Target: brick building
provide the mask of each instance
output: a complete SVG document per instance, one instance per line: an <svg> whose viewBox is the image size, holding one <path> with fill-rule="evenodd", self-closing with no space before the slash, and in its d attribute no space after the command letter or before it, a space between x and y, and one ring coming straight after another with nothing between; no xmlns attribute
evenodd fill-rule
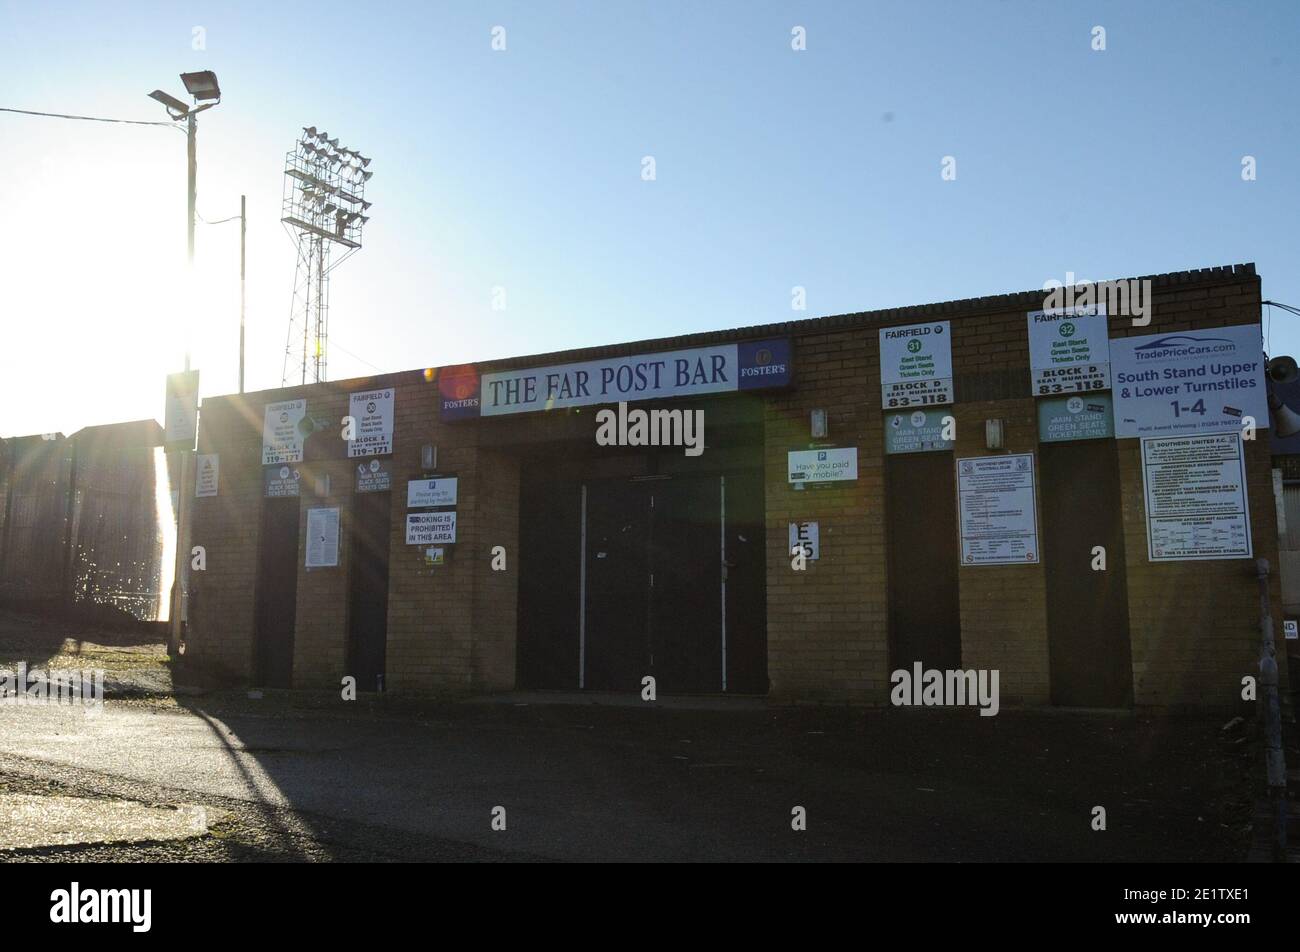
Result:
<svg viewBox="0 0 1300 952"><path fill-rule="evenodd" d="M1278 560L1268 440L1182 440L1234 429L1265 386L1261 350L1230 328L1260 324L1261 287L1252 264L1151 276L1147 325L1112 310L1083 360L1107 358L1118 381L1125 338L1143 338L1142 355L1236 352L1222 391L1201 372L1202 403L1155 388L1132 418L1129 391L1081 366L1031 373L1030 314L1045 308L1042 291L813 319L203 400L198 452L208 480L192 507L192 544L205 547L206 568L192 574L186 654L204 669L250 683L334 688L351 673L363 689L500 691L517 687L633 691L654 674L660 693L749 693L888 704L893 669L913 667L998 669L1003 704L1231 706L1244 676L1257 671L1258 597L1252 556ZM629 409L703 411L705 450L598 443L598 413L622 399ZM1236 492L1225 485L1187 488L1206 473L1244 473ZM1178 421L1126 436L1151 413ZM1080 408L1096 426L1073 430Z"/></svg>

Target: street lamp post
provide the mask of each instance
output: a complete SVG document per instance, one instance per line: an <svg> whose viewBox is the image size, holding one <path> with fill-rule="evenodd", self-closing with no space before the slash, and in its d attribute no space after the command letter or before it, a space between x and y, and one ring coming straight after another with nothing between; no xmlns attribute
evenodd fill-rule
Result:
<svg viewBox="0 0 1300 952"><path fill-rule="evenodd" d="M217 78L211 70L179 74L180 78L195 104L191 106L159 89L147 94L166 108L169 116L175 121L185 120L187 137L187 261L189 267L189 281L193 281L196 209L196 118L199 113L220 103L221 93ZM180 448L175 562L170 614L169 652L176 653L181 642L181 620L185 583L185 567L188 563L185 541L187 500L193 493L187 489L190 458L195 451L192 445ZM191 371L192 320L185 314L185 372Z"/></svg>

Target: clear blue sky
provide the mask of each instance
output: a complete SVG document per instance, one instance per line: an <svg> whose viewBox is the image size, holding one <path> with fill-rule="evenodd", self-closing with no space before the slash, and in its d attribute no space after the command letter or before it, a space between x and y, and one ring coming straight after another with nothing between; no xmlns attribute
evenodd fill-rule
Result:
<svg viewBox="0 0 1300 952"><path fill-rule="evenodd" d="M331 378L409 368L1035 288L1069 273L1092 280L1255 260L1267 297L1300 306L1300 2L1126 2L488 3L34 3L0 2L0 106L138 119L165 118L146 93L157 86L180 94L179 71L215 69L225 100L200 119L199 211L210 220L237 213L240 192L249 195L249 390L279 385L293 273L293 247L278 222L283 158L303 125L315 125L374 158L365 249L333 275ZM164 374L182 365L184 319L192 318L205 395L236 389L238 226L199 226L199 274L184 281L184 138L169 130L0 115L0 314L2 318L0 436L162 415ZM1300 353L1300 319L1273 311L1272 351ZM807 312L791 312L791 287L807 288ZM792 27L806 27L807 51L791 50ZM1257 181L1241 180L1244 155L1257 158ZM641 158L656 158L657 181L641 180ZM493 26L505 26L507 51L491 50ZM941 159L955 156L957 180L941 180ZM1106 51L1090 49L1095 25L1106 28ZM506 288L506 310L492 310L492 287ZM202 27L206 49L193 49L194 27Z"/></svg>

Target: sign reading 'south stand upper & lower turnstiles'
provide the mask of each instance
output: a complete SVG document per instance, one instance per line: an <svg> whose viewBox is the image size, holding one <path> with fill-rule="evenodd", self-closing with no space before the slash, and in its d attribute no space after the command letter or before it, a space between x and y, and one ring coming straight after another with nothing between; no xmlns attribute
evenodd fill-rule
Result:
<svg viewBox="0 0 1300 952"><path fill-rule="evenodd" d="M693 349L625 356L549 366L501 371L480 376L469 367L446 368L439 376L440 416L444 421L602 404L774 388L790 385L794 377L789 339L774 339L755 342L740 342Z"/></svg>

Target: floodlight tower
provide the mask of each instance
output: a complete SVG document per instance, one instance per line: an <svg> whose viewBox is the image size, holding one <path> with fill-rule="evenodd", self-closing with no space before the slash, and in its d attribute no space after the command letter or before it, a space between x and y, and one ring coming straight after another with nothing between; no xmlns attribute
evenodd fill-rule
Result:
<svg viewBox="0 0 1300 952"><path fill-rule="evenodd" d="M304 127L300 138L286 157L281 219L297 249L297 264L282 373L282 386L287 386L295 362L300 368L300 383L315 382L327 380L327 351L330 272L360 248L362 232L372 203L365 200L365 186L374 173L367 169L372 159L339 144L339 140L314 127ZM335 244L346 249L342 257L331 263L331 253ZM302 345L300 362L291 360L299 336Z"/></svg>

